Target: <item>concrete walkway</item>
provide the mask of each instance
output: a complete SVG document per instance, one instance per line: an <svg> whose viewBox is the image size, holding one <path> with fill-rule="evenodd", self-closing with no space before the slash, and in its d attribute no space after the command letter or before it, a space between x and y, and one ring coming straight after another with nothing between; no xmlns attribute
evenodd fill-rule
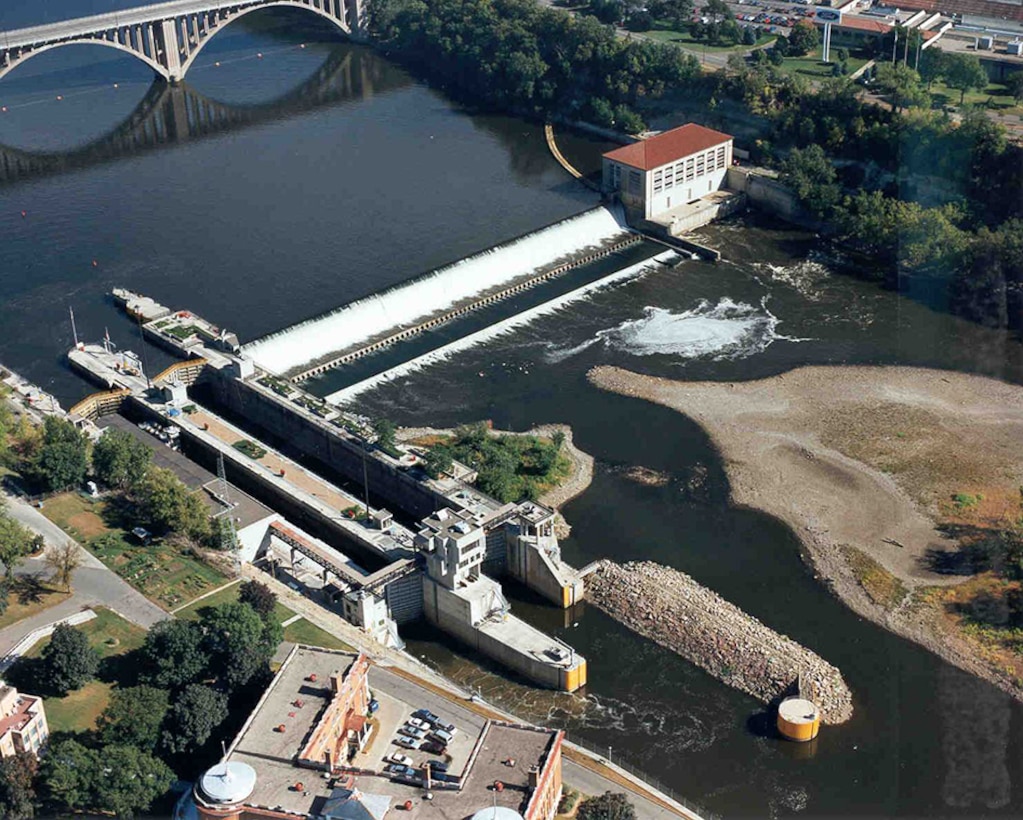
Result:
<svg viewBox="0 0 1023 820"><path fill-rule="evenodd" d="M0 630L0 656L5 655L28 634L36 629L93 606L104 606L131 622L145 629L171 616L133 588L95 557L79 545L83 563L74 573L72 583L73 595L65 601ZM18 498L4 494L6 509L12 517L34 532L43 536L48 546L57 545L72 539L37 510ZM17 575L39 575L45 578L52 574L41 558L31 558L20 562L15 571Z"/></svg>

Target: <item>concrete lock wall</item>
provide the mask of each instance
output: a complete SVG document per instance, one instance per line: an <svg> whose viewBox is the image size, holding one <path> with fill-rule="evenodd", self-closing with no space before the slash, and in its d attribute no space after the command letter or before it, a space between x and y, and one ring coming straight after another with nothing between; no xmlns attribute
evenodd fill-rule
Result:
<svg viewBox="0 0 1023 820"><path fill-rule="evenodd" d="M469 614L469 603L424 575L423 580L424 612L428 621L469 646L545 687L556 689L567 689L566 672L559 667L543 662L524 652L473 626Z"/></svg>
<svg viewBox="0 0 1023 820"><path fill-rule="evenodd" d="M559 607L568 607L583 597L580 590L578 595L574 595L574 585L570 579L563 578L559 569L551 559L540 549L516 537L509 538L507 569L509 575L538 593Z"/></svg>
<svg viewBox="0 0 1023 820"><path fill-rule="evenodd" d="M307 417L287 400L275 400L246 382L224 375L218 375L207 383L216 400L235 413L274 433L307 456L340 473L353 482L362 485L364 461L371 494L418 518L425 517L446 504L443 497L398 468L371 455L365 456L360 444L343 438L341 432L333 432L326 425Z"/></svg>
<svg viewBox="0 0 1023 820"><path fill-rule="evenodd" d="M793 192L775 179L747 168L733 167L728 169L726 186L731 190L745 193L750 204L773 212L783 220L798 221L802 215L802 211Z"/></svg>

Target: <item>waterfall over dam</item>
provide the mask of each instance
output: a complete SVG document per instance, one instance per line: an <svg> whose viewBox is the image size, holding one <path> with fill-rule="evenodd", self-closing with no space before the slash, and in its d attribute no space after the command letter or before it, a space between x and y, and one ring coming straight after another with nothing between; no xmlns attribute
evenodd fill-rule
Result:
<svg viewBox="0 0 1023 820"><path fill-rule="evenodd" d="M604 207L598 207L418 277L245 345L245 352L264 369L286 376L300 372L309 365L330 359L335 354L362 345L395 329L413 325L463 302L565 261L587 249L597 249L625 236L627 232L623 219Z"/></svg>

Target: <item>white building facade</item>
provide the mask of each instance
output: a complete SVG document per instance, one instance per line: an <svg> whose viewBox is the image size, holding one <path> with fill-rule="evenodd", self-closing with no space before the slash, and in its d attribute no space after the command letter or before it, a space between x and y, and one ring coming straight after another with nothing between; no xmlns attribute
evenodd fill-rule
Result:
<svg viewBox="0 0 1023 820"><path fill-rule="evenodd" d="M733 161L733 136L691 123L655 136L614 150L603 155L602 167L604 192L616 196L629 208L641 211L643 218L650 219L723 188L727 171Z"/></svg>

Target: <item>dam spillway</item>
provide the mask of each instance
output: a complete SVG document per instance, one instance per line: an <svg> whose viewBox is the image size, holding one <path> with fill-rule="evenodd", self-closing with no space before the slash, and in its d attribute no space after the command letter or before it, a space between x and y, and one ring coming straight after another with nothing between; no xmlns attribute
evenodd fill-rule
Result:
<svg viewBox="0 0 1023 820"><path fill-rule="evenodd" d="M487 302L532 281L556 274L576 264L575 257L587 258L606 253L632 239L621 218L607 208L599 207L459 261L412 280L364 298L246 345L245 351L260 367L282 376L303 378L347 360L346 352L383 345L421 325L470 308L471 303Z"/></svg>

